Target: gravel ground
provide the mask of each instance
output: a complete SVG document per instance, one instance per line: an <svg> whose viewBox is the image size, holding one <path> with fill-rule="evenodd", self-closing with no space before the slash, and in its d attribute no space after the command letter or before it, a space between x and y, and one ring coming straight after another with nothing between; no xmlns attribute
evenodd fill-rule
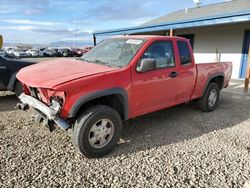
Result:
<svg viewBox="0 0 250 188"><path fill-rule="evenodd" d="M17 100L15 96L10 93L0 92L0 187L109 187L216 187L220 188L233 187L243 187L250 178L250 99L242 99L238 96L222 92L219 107L212 113L203 113L196 109L195 105L182 105L131 120L125 123L121 141L112 153L102 159L88 159L79 155L72 146L69 135L57 128L52 134L46 128L31 121L30 113L13 110Z"/></svg>

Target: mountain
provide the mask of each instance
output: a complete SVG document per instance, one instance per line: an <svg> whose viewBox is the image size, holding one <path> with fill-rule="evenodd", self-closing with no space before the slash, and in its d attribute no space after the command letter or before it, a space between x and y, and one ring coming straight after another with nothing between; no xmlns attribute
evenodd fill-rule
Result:
<svg viewBox="0 0 250 188"><path fill-rule="evenodd" d="M48 47L75 47L76 45L75 41L58 41L56 42L40 44L32 44L16 43L4 43L3 47L7 47L20 46L30 47L31 45L33 48ZM89 41L90 42L82 41L78 41L77 43L77 47L92 46L93 46L93 42Z"/></svg>
<svg viewBox="0 0 250 188"><path fill-rule="evenodd" d="M51 43L50 42L50 46L57 47L67 46L68 47L77 47L75 46L79 47L88 46L92 46L93 44L93 42L79 41L77 42L77 46L75 42L76 41L59 41Z"/></svg>

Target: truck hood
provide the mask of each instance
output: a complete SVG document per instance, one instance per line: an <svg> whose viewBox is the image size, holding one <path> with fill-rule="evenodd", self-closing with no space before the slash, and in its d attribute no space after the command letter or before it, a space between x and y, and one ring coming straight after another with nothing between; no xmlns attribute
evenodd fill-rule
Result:
<svg viewBox="0 0 250 188"><path fill-rule="evenodd" d="M56 59L58 60L47 61L36 64L22 69L18 72L17 77L21 82L27 85L32 87L47 88L51 88L69 81L84 77L111 71L118 69L119 68L114 68L102 65L91 63L70 59Z"/></svg>

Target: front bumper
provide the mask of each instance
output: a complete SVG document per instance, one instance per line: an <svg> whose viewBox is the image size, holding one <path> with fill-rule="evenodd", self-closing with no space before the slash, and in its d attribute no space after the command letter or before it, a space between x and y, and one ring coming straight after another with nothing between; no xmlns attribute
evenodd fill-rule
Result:
<svg viewBox="0 0 250 188"><path fill-rule="evenodd" d="M28 106L33 108L34 109L39 111L39 114L42 113L43 118L48 118L46 119L54 121L59 127L60 127L65 130L69 129L70 127L70 126L65 120L60 117L59 116L59 111L56 111L52 109L40 101L33 97L25 94L21 94L19 97L20 101L24 104L28 105Z"/></svg>

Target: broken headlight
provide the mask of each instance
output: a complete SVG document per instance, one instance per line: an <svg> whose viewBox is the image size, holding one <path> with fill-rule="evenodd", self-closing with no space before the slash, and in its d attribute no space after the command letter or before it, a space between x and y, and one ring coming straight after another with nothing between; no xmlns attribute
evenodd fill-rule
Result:
<svg viewBox="0 0 250 188"><path fill-rule="evenodd" d="M61 107L62 107L65 101L65 92L61 91L57 91L49 89L40 89L41 91L41 95L42 101L51 106L52 106L54 102L54 105L58 103Z"/></svg>
<svg viewBox="0 0 250 188"><path fill-rule="evenodd" d="M58 113L61 109L61 105L58 101L54 100L52 100L51 103L50 107L54 112Z"/></svg>

